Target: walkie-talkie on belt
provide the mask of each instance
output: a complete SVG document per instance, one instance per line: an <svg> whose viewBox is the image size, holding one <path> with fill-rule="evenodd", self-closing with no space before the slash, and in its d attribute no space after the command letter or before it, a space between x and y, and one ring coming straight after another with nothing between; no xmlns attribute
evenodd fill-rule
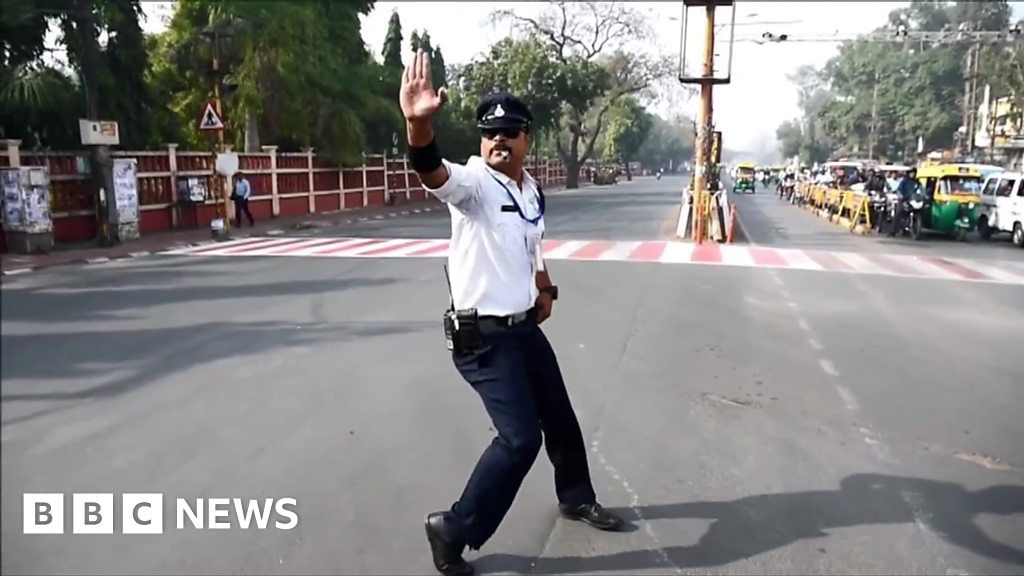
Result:
<svg viewBox="0 0 1024 576"><path fill-rule="evenodd" d="M479 326L477 309L455 310L454 299L447 264L444 269L450 298L450 307L445 312L443 319L447 348L457 354L474 350L483 345Z"/></svg>

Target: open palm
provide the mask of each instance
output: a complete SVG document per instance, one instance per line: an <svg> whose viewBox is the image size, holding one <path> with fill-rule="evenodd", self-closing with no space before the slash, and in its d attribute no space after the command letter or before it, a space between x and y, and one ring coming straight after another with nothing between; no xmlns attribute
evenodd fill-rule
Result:
<svg viewBox="0 0 1024 576"><path fill-rule="evenodd" d="M431 119L446 101L447 94L443 87L435 93L431 77L429 55L422 51L418 51L414 57L412 64L406 67L403 74L400 95L400 105L406 119L411 121Z"/></svg>

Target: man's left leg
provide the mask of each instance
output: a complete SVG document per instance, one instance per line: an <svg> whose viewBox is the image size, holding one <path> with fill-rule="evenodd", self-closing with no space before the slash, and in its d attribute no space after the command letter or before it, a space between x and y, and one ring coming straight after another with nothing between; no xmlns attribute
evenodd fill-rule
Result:
<svg viewBox="0 0 1024 576"><path fill-rule="evenodd" d="M622 520L598 505L589 472L586 445L576 416L566 389L554 351L541 329L537 326L530 352L530 379L537 405L546 451L554 468L556 492L562 514L571 519L583 521L599 529L614 530L621 526Z"/></svg>

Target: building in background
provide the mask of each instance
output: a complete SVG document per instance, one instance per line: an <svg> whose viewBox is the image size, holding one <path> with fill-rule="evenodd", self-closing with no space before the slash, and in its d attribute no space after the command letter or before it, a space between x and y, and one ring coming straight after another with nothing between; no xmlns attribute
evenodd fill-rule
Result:
<svg viewBox="0 0 1024 576"><path fill-rule="evenodd" d="M1012 169L1024 169L1024 110L1017 106L1009 96L991 100L991 88L986 85L983 101L977 112L976 126L978 126L974 141L976 149L975 156L985 159L988 163L1000 164Z"/></svg>

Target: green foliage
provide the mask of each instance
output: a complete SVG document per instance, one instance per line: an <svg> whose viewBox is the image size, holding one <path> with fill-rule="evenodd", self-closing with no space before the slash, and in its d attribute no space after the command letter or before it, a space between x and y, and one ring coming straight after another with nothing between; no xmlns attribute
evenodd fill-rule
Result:
<svg viewBox="0 0 1024 576"><path fill-rule="evenodd" d="M152 92L143 79L147 67L148 55L139 22L140 8L138 0L7 0L0 15L0 79L4 88L0 97L0 113L5 119L2 130L5 137L24 139L27 145L69 147L77 144L77 138L70 138L77 130L77 118L90 115L117 120L120 125L122 146L143 147L153 139L151 118L154 106ZM48 50L44 43L48 27L52 24L60 31L59 45L66 49L72 76L42 62L42 58ZM98 38L105 35L105 44L101 45ZM70 126L60 126L70 121Z"/></svg>
<svg viewBox="0 0 1024 576"><path fill-rule="evenodd" d="M927 149L951 146L958 128L962 123L966 44L918 44L912 42L905 46L865 41L847 42L820 71L806 69L792 78L801 88L802 121L784 123L777 132L781 147L787 155L798 149L804 161L821 161L828 151L841 155L856 154L865 155L873 148L874 155L882 160L903 161L912 160L920 136ZM918 31L953 31L962 27L974 30L1006 30L1009 25L1010 9L1006 1L980 2L938 2L915 0L908 7L892 11L886 29L891 31L901 24ZM995 97L1024 94L1023 60L1013 58L1024 53L1001 46L984 46L980 86L991 82Z"/></svg>
<svg viewBox="0 0 1024 576"><path fill-rule="evenodd" d="M382 55L384 59L384 65L389 68L395 68L400 70L403 68L402 57L402 43L403 39L401 21L397 12L393 12L389 20L387 34L383 44Z"/></svg>
<svg viewBox="0 0 1024 576"><path fill-rule="evenodd" d="M648 137L653 126L653 118L635 98L628 97L619 101L612 107L608 124L604 137L603 157L606 161L627 163L633 160Z"/></svg>
<svg viewBox="0 0 1024 576"><path fill-rule="evenodd" d="M472 91L478 94L498 89L507 90L530 100L538 127L552 135L556 151L567 167L567 186L575 187L579 167L593 155L598 138L606 128L609 110L624 98L632 95L643 96L670 68L663 60L650 57L637 51L624 49L627 43L647 39L649 31L642 16L628 5L610 3L572 3L558 2L536 19L519 16L509 9L494 13L495 20L512 20L520 33L519 37L505 39L493 48L489 59L475 62L467 71L466 80Z"/></svg>
<svg viewBox="0 0 1024 576"><path fill-rule="evenodd" d="M694 152L694 134L692 120L680 116L667 120L657 116L651 117L652 125L648 135L634 157L645 169L656 170L662 169L670 173L679 171L684 162L692 160Z"/></svg>
<svg viewBox="0 0 1024 576"><path fill-rule="evenodd" d="M240 0L181 0L176 6L158 66L152 70L155 81L173 94L172 106L190 144L210 148L214 137L198 134L194 122L203 102L213 96L213 86L208 71L212 60L214 44L210 31L217 31L220 68L227 73L222 86L224 115L228 126L226 139L240 149L243 144L246 114L256 115L262 140L289 152L309 145L333 160L354 164L361 161L361 155L373 139L390 139L391 131L384 128L397 122L390 105L398 93L393 69L374 62L360 36L359 15L369 13L372 2L332 2L325 0L296 3ZM387 99L384 92L389 87L394 89Z"/></svg>

